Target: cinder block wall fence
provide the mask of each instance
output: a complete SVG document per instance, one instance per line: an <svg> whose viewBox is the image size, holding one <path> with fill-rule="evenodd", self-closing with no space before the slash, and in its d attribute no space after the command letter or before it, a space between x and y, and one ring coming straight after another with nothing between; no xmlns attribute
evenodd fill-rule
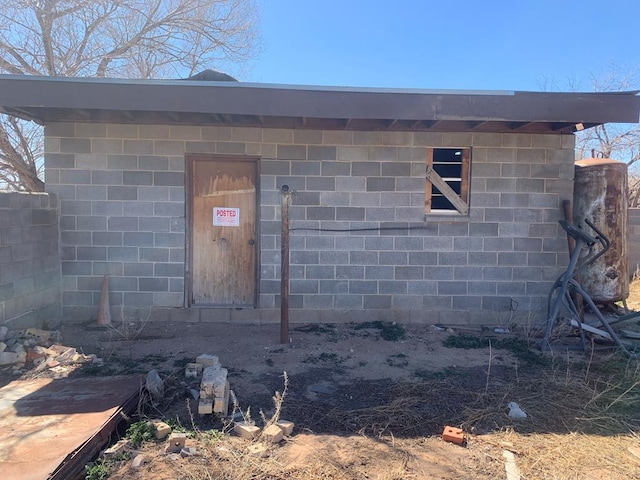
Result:
<svg viewBox="0 0 640 480"><path fill-rule="evenodd" d="M65 318L82 321L96 314L103 274L109 274L111 309L142 313L154 305L152 318L200 321L275 321L279 320L280 206L279 187L285 183L297 191L291 209L291 318L293 322L377 320L456 323L491 321L497 311L514 308L522 312L544 308L549 287L566 261L566 237L559 227L562 200L572 197L574 137L559 135L379 132L206 127L84 124L60 123L46 126L46 189L59 196L62 263L62 306ZM190 153L260 156L260 293L258 309L181 309L184 303L185 219L184 155ZM434 218L424 223L424 178L426 147L472 147L471 217L455 222L441 222ZM337 233L306 231L299 228L374 228L397 226L393 231ZM421 230L406 231L408 224L423 226Z"/></svg>
<svg viewBox="0 0 640 480"><path fill-rule="evenodd" d="M4 192L0 194L0 325L5 325L10 328L41 327L54 327L60 323L60 292L61 284L57 201L55 196L46 194L8 193Z"/></svg>

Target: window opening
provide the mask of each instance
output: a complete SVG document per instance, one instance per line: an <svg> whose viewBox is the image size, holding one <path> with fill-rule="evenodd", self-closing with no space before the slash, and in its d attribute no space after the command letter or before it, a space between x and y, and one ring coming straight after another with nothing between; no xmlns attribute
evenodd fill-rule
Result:
<svg viewBox="0 0 640 480"><path fill-rule="evenodd" d="M468 214L468 209L470 148L429 148L427 152L426 167L425 202L425 213L451 213Z"/></svg>

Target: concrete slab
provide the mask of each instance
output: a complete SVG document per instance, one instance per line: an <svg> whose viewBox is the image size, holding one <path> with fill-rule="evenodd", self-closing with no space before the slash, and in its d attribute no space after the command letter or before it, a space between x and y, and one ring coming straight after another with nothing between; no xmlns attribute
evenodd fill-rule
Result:
<svg viewBox="0 0 640 480"><path fill-rule="evenodd" d="M49 479L53 480L72 479L82 475L84 466L105 444L121 419L121 412L130 413L137 404L142 381L139 376L117 376L84 378L40 379L14 381L0 389L0 477L15 480L28 480Z"/></svg>

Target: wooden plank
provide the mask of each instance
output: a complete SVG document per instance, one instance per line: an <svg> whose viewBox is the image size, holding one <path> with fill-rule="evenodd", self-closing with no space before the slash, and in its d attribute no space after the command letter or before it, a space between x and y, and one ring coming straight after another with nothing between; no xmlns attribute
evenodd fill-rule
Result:
<svg viewBox="0 0 640 480"><path fill-rule="evenodd" d="M511 451L507 450L503 450L503 456L505 459L505 464L506 480L521 480L521 473L516 463L515 459L515 455Z"/></svg>
<svg viewBox="0 0 640 480"><path fill-rule="evenodd" d="M461 190L460 197L464 202L467 206L468 210L469 198L470 169L470 149L462 149L461 154L462 159L461 170Z"/></svg>
<svg viewBox="0 0 640 480"><path fill-rule="evenodd" d="M464 214L468 213L468 206L448 184L430 167L427 167L426 178L449 200L458 211L459 213Z"/></svg>
<svg viewBox="0 0 640 480"><path fill-rule="evenodd" d="M428 179L425 183L425 213L431 212L432 204L432 183ZM433 148L428 148L426 154L426 167L425 172L432 168L433 162Z"/></svg>

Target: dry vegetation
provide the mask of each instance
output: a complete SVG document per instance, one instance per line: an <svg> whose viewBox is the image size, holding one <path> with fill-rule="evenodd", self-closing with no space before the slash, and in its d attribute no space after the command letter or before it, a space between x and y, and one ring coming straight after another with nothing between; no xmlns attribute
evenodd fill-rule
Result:
<svg viewBox="0 0 640 480"><path fill-rule="evenodd" d="M325 352L308 356L300 362L306 367L289 376L290 388L287 396L276 396L275 408L252 414L260 427L276 415L296 423L295 434L277 446L269 446L267 458L250 453L252 443L229 434L229 424L191 414L194 402L179 400L161 410L141 407L140 416L161 416L189 434L199 454L183 458L164 455L162 442L148 441L140 449L149 461L136 470L128 459L103 464L109 479L253 479L286 480L374 478L384 480L435 478L445 479L464 478L485 479L506 478L504 451L513 452L522 479L602 480L640 477L640 361L606 349L593 348L585 353L557 354L533 352L520 339L492 340L492 347L472 350L484 358L484 365L450 367L438 371L417 369L409 378L384 379L353 378L351 383L336 383L328 395L307 396L308 387L330 379L347 364L333 350L340 342L331 331L318 328L306 334L323 335ZM463 448L440 440L443 425L461 426L467 434L468 442ZM506 404L516 400L529 417L518 421L507 416ZM469 347L469 337L446 333L448 346ZM398 369L407 369L405 354L390 355L386 362ZM629 306L635 305L640 289L637 281L633 283ZM448 348L453 362L468 350ZM401 345L391 338L378 341L380 345ZM179 373L171 377L176 391L180 390ZM627 324L637 329L638 319ZM280 391L284 380L280 375Z"/></svg>

